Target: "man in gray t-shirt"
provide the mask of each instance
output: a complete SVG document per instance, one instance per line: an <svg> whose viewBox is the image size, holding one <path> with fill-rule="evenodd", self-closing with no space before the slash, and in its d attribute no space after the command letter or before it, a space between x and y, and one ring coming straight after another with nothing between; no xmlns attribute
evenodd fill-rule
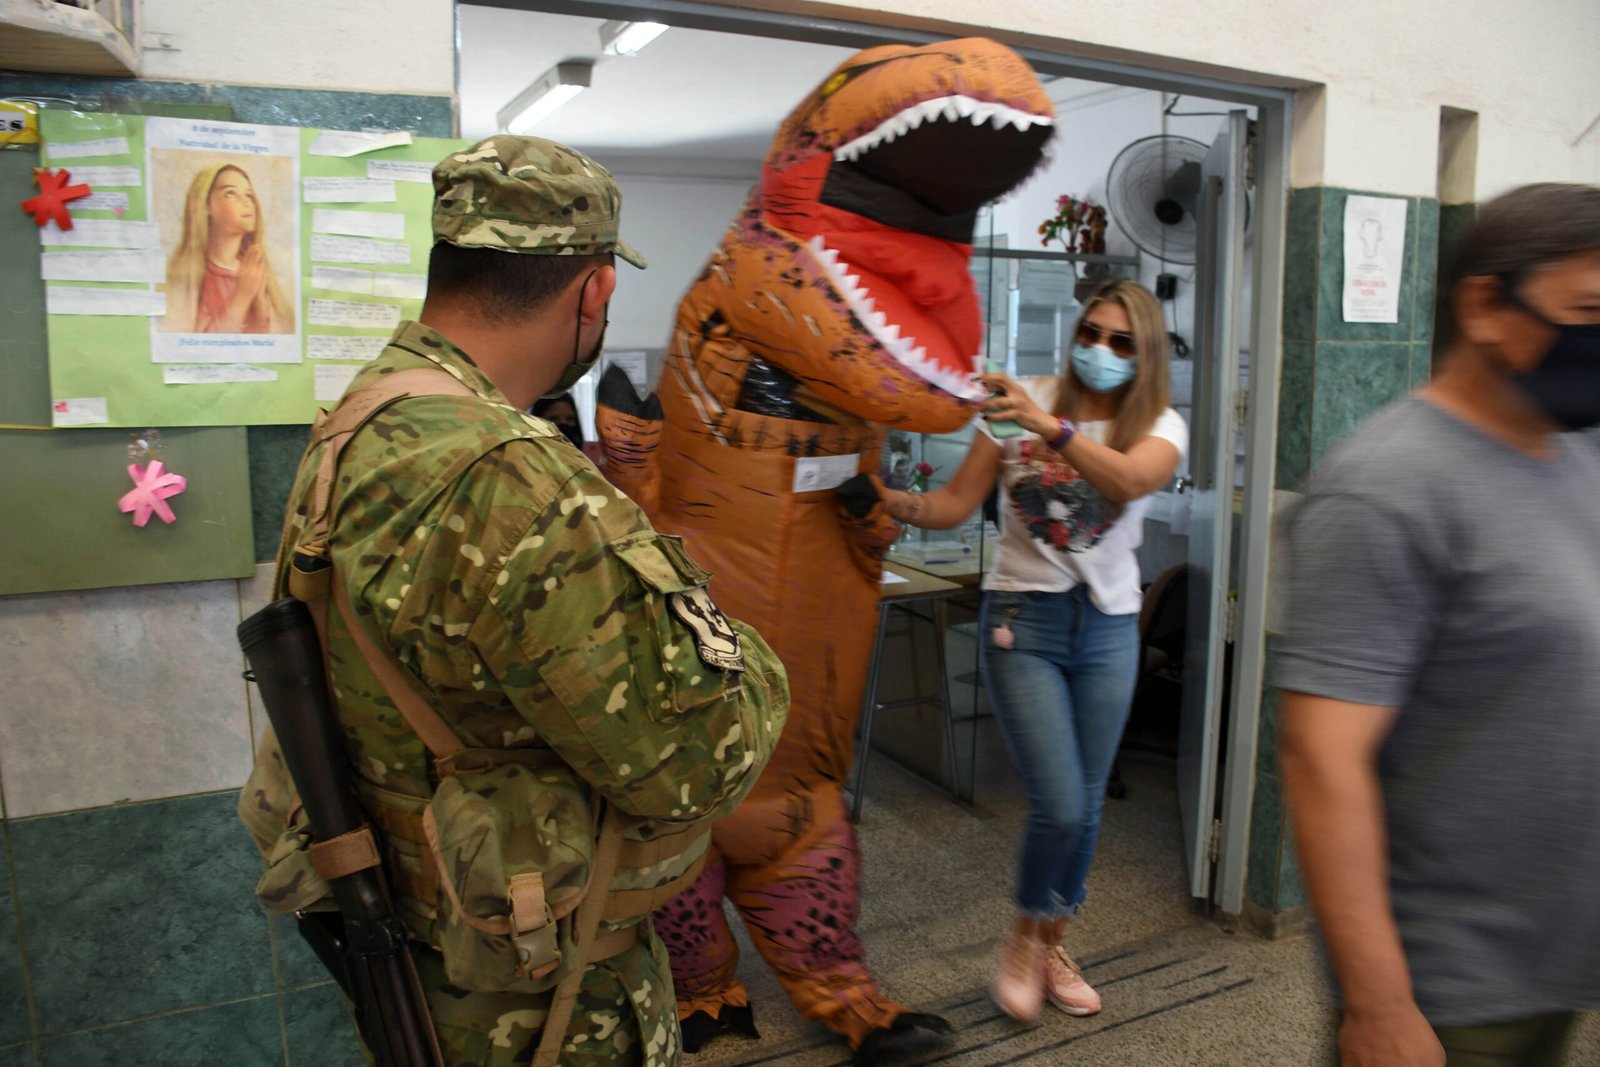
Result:
<svg viewBox="0 0 1600 1067"><path fill-rule="evenodd" d="M1600 425L1600 188L1575 185L1525 186L1483 206L1445 286L1444 360L1430 385L1378 413L1328 455L1290 519L1289 622L1275 681L1283 690L1282 767L1307 886L1345 1007L1339 1043L1346 1066L1558 1065L1576 1010L1600 1008L1600 439L1570 431Z"/></svg>

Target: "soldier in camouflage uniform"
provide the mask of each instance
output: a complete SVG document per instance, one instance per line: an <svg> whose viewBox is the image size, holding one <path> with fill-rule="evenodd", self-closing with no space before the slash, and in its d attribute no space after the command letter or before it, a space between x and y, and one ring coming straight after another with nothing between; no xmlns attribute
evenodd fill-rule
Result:
<svg viewBox="0 0 1600 1067"><path fill-rule="evenodd" d="M355 379L351 393L401 369L438 368L470 388L473 396L411 396L389 405L354 434L339 460L329 541L334 574L361 619L465 745L489 749L543 747L560 761L537 772L549 788L504 817L531 835L550 835L557 821L525 810L561 793L597 802L666 831L726 814L745 795L766 763L786 718L788 693L782 666L756 632L721 615L703 592L707 578L674 539L654 533L643 514L549 423L524 413L536 397L566 390L598 357L615 276L612 253L643 268L644 260L617 236L620 194L606 170L572 149L541 139L497 136L446 159L435 168L434 247L421 322L402 324L381 356ZM447 1062L475 1067L529 1062L541 1036L550 994L469 992L446 979L434 909L417 889L431 856L385 832L385 870L413 936L413 950ZM637 944L588 968L561 1050L563 1065L676 1064L680 1058L678 1023L666 956L645 918ZM374 802L419 805L439 788L429 755L365 662L338 613L330 613L327 638L331 679L361 793L378 828L388 829ZM279 595L285 595L285 560L304 536L319 456L312 446L292 490L279 564ZM273 805L270 738L240 807L253 830Z"/></svg>

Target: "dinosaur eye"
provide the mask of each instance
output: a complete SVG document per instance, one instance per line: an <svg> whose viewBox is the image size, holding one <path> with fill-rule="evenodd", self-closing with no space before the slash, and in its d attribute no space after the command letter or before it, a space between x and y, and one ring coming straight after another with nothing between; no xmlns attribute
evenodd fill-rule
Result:
<svg viewBox="0 0 1600 1067"><path fill-rule="evenodd" d="M831 76L821 88L819 96L824 99L835 93L849 80L849 76L844 72L839 72Z"/></svg>

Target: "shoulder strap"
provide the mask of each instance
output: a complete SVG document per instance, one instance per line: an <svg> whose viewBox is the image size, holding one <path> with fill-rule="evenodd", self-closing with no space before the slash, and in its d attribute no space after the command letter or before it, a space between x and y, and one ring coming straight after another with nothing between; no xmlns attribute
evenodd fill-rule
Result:
<svg viewBox="0 0 1600 1067"><path fill-rule="evenodd" d="M328 607L330 599L334 602L359 651L407 723L434 756L445 760L464 750L462 742L422 696L389 650L381 647L364 628L342 584L334 580L327 540L332 514L333 489L342 452L359 429L390 404L407 397L438 395L478 397L472 389L440 369L417 368L388 375L369 386L346 395L335 409L319 416L313 428L311 447L325 444L309 504L311 540L295 549L295 559L290 562L288 583L292 594L309 605L326 651Z"/></svg>

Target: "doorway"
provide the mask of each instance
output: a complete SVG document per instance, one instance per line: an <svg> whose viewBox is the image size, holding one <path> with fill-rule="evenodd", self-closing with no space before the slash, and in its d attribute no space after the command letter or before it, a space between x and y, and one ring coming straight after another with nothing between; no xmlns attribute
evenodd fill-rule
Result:
<svg viewBox="0 0 1600 1067"><path fill-rule="evenodd" d="M1207 588L1206 626L1191 626L1184 691L1202 691L1191 733L1199 772L1184 786L1191 817L1184 859L1196 901L1231 913L1241 910L1264 642L1266 564L1275 436L1283 214L1286 201L1289 93L1030 49L1021 49L1086 139L1099 118L1128 107L1149 121L1114 133L1102 161L1064 150L1075 130L1065 128L1049 184L1025 187L988 213L988 268L1004 263L1005 359L1016 374L1046 370L1021 363L1046 326L1058 333L1078 295L1075 280L1064 288L1050 322L1023 300L1062 265L1018 256L1057 194L1111 195L1107 180L1115 154L1144 137L1182 136L1210 149L1236 109L1245 125L1232 141L1237 176L1250 171L1250 237L1237 232L1229 280L1213 290L1214 308L1196 299L1202 276L1163 249L1139 249L1113 221L1106 254L1134 259L1123 265L1153 289L1162 274L1175 278L1175 295L1163 305L1192 356L1181 361L1173 395L1191 397L1187 416L1201 441L1215 444L1220 428L1239 441L1234 477L1217 482L1208 521L1223 534L1207 543L1221 562ZM619 0L499 0L458 7L462 135L471 138L492 133L492 113L544 70L576 55L598 56L597 32L602 21L650 18L672 26L665 38L636 57L603 56L585 93L536 131L588 150L616 171L629 209L630 240L652 252L652 269L620 283L609 348L640 385L654 380L678 295L700 268L759 171L761 156L778 121L838 61L859 48L890 41L920 43L982 27L942 34L696 3ZM1153 506L1140 561L1149 582L1189 555L1197 515L1187 501L1191 471ZM1239 367L1231 388L1219 389L1200 334L1215 335L1220 319L1232 324L1220 331ZM1000 272L989 268L985 306L991 308L989 352L995 352ZM953 462L924 461L952 472L964 445L957 439L920 445L952 452ZM516 62L492 59L490 51L510 48ZM1254 299L1243 300L1246 277Z"/></svg>

